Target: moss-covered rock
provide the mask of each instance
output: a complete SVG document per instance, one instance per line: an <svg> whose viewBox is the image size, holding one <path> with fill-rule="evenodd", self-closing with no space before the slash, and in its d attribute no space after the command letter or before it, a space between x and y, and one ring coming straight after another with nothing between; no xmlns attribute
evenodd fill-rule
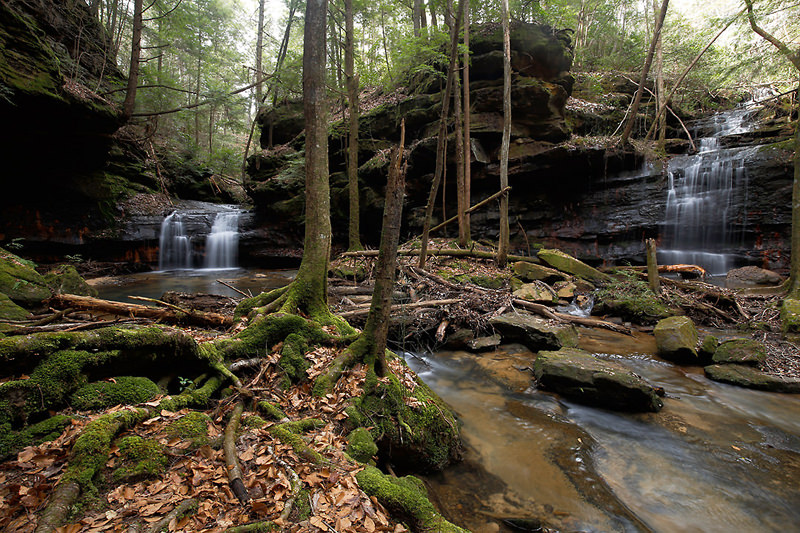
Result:
<svg viewBox="0 0 800 533"><path fill-rule="evenodd" d="M546 264L560 271L594 282L607 282L611 280L610 276L601 272L577 259L559 250L551 249L543 249L538 252L537 257Z"/></svg>
<svg viewBox="0 0 800 533"><path fill-rule="evenodd" d="M750 365L732 364L719 364L704 367L705 374L709 379L743 387L773 392L792 393L800 393L800 380L784 378L767 374Z"/></svg>
<svg viewBox="0 0 800 533"><path fill-rule="evenodd" d="M34 268L34 264L0 248L0 292L6 295L14 302L24 307L30 307L38 305L52 294L43 277Z"/></svg>
<svg viewBox="0 0 800 533"><path fill-rule="evenodd" d="M333 277L336 277L353 281L358 282L364 281L368 275L368 271L364 265L359 264L354 267L346 265L340 265L332 269L329 274Z"/></svg>
<svg viewBox="0 0 800 533"><path fill-rule="evenodd" d="M698 332L690 318L682 316L668 317L658 322L654 329L654 335L656 340L658 355L671 361L684 364L699 364L699 359L696 347L698 340Z"/></svg>
<svg viewBox="0 0 800 533"><path fill-rule="evenodd" d="M648 284L634 274L623 273L605 285L597 292L594 312L601 314L614 315L638 324L652 324L673 314L667 306L649 288Z"/></svg>
<svg viewBox="0 0 800 533"><path fill-rule="evenodd" d="M537 303L550 304L555 304L558 300L558 296L556 292L544 282L526 283L521 287L513 292L514 297Z"/></svg>
<svg viewBox="0 0 800 533"><path fill-rule="evenodd" d="M137 436L128 436L121 439L116 443L119 449L119 462L112 475L115 482L128 483L148 478L160 476L166 469L168 461L164 448L158 441Z"/></svg>
<svg viewBox="0 0 800 533"><path fill-rule="evenodd" d="M728 363L735 364L751 364L756 365L761 362L767 357L766 348L763 344L751 339L732 339L723 342L718 346L713 355L712 361L717 364L724 364Z"/></svg>
<svg viewBox="0 0 800 533"><path fill-rule="evenodd" d="M369 431L365 428L361 427L352 431L347 437L348 444L346 451L352 458L362 463L370 463L372 459L378 452L378 447Z"/></svg>
<svg viewBox="0 0 800 533"><path fill-rule="evenodd" d="M600 360L589 353L578 349L562 349L557 351L543 351L538 353L534 366L534 372L538 383L541 387L564 395L582 403L628 411L657 411L664 407L656 389L645 380L622 365L613 361Z"/></svg>
<svg viewBox="0 0 800 533"><path fill-rule="evenodd" d="M355 475L360 488L367 494L375 498L394 515L409 523L413 531L434 531L444 533L466 533L466 530L454 525L443 518L436 510L428 498L424 485L419 479L409 476L398 478L386 475L373 466L368 466Z"/></svg>
<svg viewBox="0 0 800 533"><path fill-rule="evenodd" d="M700 356L701 360L710 362L719 345L719 341L716 336L711 335L707 335L703 340L698 350L698 355Z"/></svg>
<svg viewBox="0 0 800 533"><path fill-rule="evenodd" d="M527 281L541 281L551 284L560 281L565 281L570 278L562 272L552 268L527 261L518 261L513 264L512 268L516 276Z"/></svg>
<svg viewBox="0 0 800 533"><path fill-rule="evenodd" d="M533 351L546 350L557 350L563 347L574 347L578 345L578 334L573 325L552 325L546 321L527 313L515 312L493 317L490 321L490 325L500 333L504 342L518 342L526 346Z"/></svg>
<svg viewBox="0 0 800 533"><path fill-rule="evenodd" d="M15 304L9 297L2 293L0 293L0 321L17 321L24 320L30 317L31 313L23 308Z"/></svg>
<svg viewBox="0 0 800 533"><path fill-rule="evenodd" d="M62 265L57 268L49 272L44 275L44 280L47 285L53 292L95 297L98 295L97 290L86 283L86 282L72 265Z"/></svg>
<svg viewBox="0 0 800 533"><path fill-rule="evenodd" d="M286 338L283 346L281 350L281 356L279 360L279 365L288 379L290 384L302 381L306 379L306 370L311 367L311 363L305 358L305 354L309 351L309 347L304 337L296 333L291 333Z"/></svg>
<svg viewBox="0 0 800 533"><path fill-rule="evenodd" d="M780 315L782 326L782 330L784 334L796 334L800 333L800 300L785 298L781 306Z"/></svg>
<svg viewBox="0 0 800 533"><path fill-rule="evenodd" d="M121 376L104 381L89 383L81 387L70 396L70 404L75 408L81 410L93 410L105 408L120 404L129 405L150 401L161 392L157 384L145 377L133 376Z"/></svg>

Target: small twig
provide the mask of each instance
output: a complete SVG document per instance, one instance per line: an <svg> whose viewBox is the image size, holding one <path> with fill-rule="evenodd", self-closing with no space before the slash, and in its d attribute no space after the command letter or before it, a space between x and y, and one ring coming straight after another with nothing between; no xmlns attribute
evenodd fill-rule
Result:
<svg viewBox="0 0 800 533"><path fill-rule="evenodd" d="M246 298L252 297L252 295L249 295L235 287L219 279L216 279L215 281L222 284L240 294Z"/></svg>

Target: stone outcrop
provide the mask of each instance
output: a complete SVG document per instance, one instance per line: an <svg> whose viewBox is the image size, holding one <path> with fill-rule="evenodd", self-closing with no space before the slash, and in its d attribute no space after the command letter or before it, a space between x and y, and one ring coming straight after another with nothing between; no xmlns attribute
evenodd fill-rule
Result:
<svg viewBox="0 0 800 533"><path fill-rule="evenodd" d="M561 394L581 403L627 411L657 411L664 407L656 389L645 380L617 362L598 359L589 353L578 349L562 349L557 351L543 351L539 353L534 364L534 373L540 387Z"/></svg>
<svg viewBox="0 0 800 533"><path fill-rule="evenodd" d="M526 346L532 351L547 350L557 350L563 347L575 347L578 343L578 334L573 325L553 325L544 320L527 313L516 313L507 313L492 318L489 322L494 329L499 332L504 343L517 342Z"/></svg>
<svg viewBox="0 0 800 533"><path fill-rule="evenodd" d="M656 340L658 355L665 359L682 364L698 364L699 362L696 346L698 342L698 332L690 318L682 316L676 316L659 320L654 329L654 335Z"/></svg>
<svg viewBox="0 0 800 533"><path fill-rule="evenodd" d="M764 361L767 355L766 348L763 344L751 339L733 339L722 342L713 353L712 361L717 364L749 364L756 365Z"/></svg>
<svg viewBox="0 0 800 533"><path fill-rule="evenodd" d="M800 380L784 378L767 374L749 365L731 364L718 364L704 367L705 374L709 379L738 386L773 392L794 393L800 393Z"/></svg>

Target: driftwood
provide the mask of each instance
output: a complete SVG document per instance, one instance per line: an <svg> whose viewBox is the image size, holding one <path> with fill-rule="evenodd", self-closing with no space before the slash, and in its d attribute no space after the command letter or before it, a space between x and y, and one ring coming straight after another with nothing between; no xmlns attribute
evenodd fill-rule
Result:
<svg viewBox="0 0 800 533"><path fill-rule="evenodd" d="M706 270L697 265L687 264L676 264L672 265L658 265L658 272L663 273L685 273L694 275L698 277L705 278L707 274ZM648 270L646 266L627 266L623 269L640 272Z"/></svg>
<svg viewBox="0 0 800 533"><path fill-rule="evenodd" d="M51 301L56 307L69 307L104 314L108 314L133 318L149 318L155 320L172 323L187 323L201 326L217 328L222 327L230 327L233 322L232 317L225 316L220 314L190 310L186 311L171 309L161 309L142 305L125 303L67 294L61 294L53 297Z"/></svg>
<svg viewBox="0 0 800 533"><path fill-rule="evenodd" d="M632 335L631 330L627 327L598 319L587 317L580 317L554 311L550 308L544 305L520 299L514 299L513 304L523 308L527 309L547 318L563 322L568 322L588 327L595 327L609 330L629 335Z"/></svg>
<svg viewBox="0 0 800 533"><path fill-rule="evenodd" d="M223 446L228 477L231 489L242 504L246 504L250 499L246 486L244 485L242 472L238 458L238 452L236 446L236 434L239 428L240 422L244 407L243 401L236 402L236 404L224 432L224 442Z"/></svg>
<svg viewBox="0 0 800 533"><path fill-rule="evenodd" d="M392 305L392 310L395 311L405 311L404 310L439 306L456 304L463 300L459 298L454 299L430 300L407 304L396 304ZM347 318L367 315L369 311L369 305L366 305L357 309L340 313L337 315L343 318Z"/></svg>

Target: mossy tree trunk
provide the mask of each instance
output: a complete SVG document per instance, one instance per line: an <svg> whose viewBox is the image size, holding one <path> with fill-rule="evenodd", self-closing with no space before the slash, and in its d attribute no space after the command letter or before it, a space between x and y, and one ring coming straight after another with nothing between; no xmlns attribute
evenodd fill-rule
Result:
<svg viewBox="0 0 800 533"><path fill-rule="evenodd" d="M503 191L508 185L508 163L510 146L511 124L511 99L510 28L508 0L502 0L502 16L504 51L503 122L503 128L500 165L500 187ZM509 247L508 195L501 195L500 204L500 222L497 261L498 266L502 268L506 265Z"/></svg>
<svg viewBox="0 0 800 533"><path fill-rule="evenodd" d="M363 249L360 239L360 229L359 218L360 214L358 176L358 128L359 114L358 87L359 83L354 71L354 17L353 0L345 0L345 71L348 99L349 121L348 156L347 168L349 189L349 243L348 250L353 251Z"/></svg>
<svg viewBox="0 0 800 533"><path fill-rule="evenodd" d="M796 105L798 117L795 123L794 164L794 173L791 204L792 208L791 255L790 266L790 277L788 281L788 298L795 299L800 299L800 85ZM753 31L777 48L782 55L790 61L800 76L800 48L794 51L785 43L770 33L758 24L755 17L752 0L745 0L749 22Z"/></svg>
<svg viewBox="0 0 800 533"><path fill-rule="evenodd" d="M461 20L464 0L460 0L455 19L450 28L450 39L451 43L450 60L447 79L442 97L442 107L437 145L436 160L434 175L426 206L421 243L421 247L418 266L424 269L427 257L427 248L434 205L444 171L446 160L447 123L456 65L458 38L458 30Z"/></svg>
<svg viewBox="0 0 800 533"><path fill-rule="evenodd" d="M125 99L123 103L123 115L126 120L132 116L135 106L136 91L138 84L140 62L141 44L141 37L143 25L142 15L143 7L143 0L134 0L132 31L132 40L130 64Z"/></svg>
<svg viewBox="0 0 800 533"><path fill-rule="evenodd" d="M365 326L360 336L347 350L354 356L361 359L373 368L378 376L384 376L387 371L385 355L392 294L394 287L397 255L400 233L405 182L405 167L403 163L405 124L404 119L401 124L401 137L399 147L393 150L384 208L382 234L376 266L375 282L371 305Z"/></svg>

